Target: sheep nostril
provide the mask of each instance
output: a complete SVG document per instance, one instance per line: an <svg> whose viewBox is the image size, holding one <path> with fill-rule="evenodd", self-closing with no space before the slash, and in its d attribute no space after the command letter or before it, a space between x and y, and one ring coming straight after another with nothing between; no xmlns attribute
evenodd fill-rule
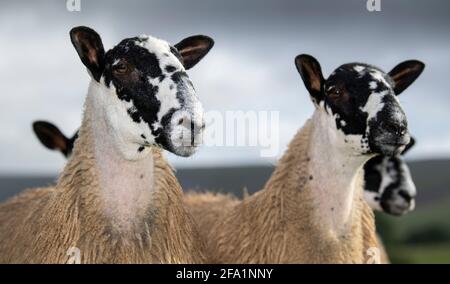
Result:
<svg viewBox="0 0 450 284"><path fill-rule="evenodd" d="M399 136L404 136L407 132L407 127L405 124L393 122L386 122L382 124L382 126L385 130L386 131L394 135Z"/></svg>
<svg viewBox="0 0 450 284"><path fill-rule="evenodd" d="M184 121L184 119L182 118L178 121L178 125L182 125Z"/></svg>
<svg viewBox="0 0 450 284"><path fill-rule="evenodd" d="M402 124L399 128L399 133L402 137L403 136L405 135L407 131L407 127L403 125Z"/></svg>
<svg viewBox="0 0 450 284"><path fill-rule="evenodd" d="M412 198L410 194L406 191L404 190L400 190L398 193L400 196L408 202L410 202Z"/></svg>
<svg viewBox="0 0 450 284"><path fill-rule="evenodd" d="M385 122L387 123L384 123L383 127L384 125L384 127L388 132L395 133L397 132L397 126L394 124L389 122Z"/></svg>

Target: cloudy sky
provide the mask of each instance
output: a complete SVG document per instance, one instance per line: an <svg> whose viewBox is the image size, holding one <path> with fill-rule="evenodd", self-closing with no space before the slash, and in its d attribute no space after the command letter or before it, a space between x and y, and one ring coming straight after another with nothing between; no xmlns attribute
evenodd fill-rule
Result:
<svg viewBox="0 0 450 284"><path fill-rule="evenodd" d="M216 45L207 57L189 73L207 111L278 111L280 116L278 156L282 153L290 139L312 113L313 107L293 63L294 57L301 53L309 53L319 59L326 75L342 63L360 61L375 64L387 71L403 60L420 59L427 64L424 74L400 99L409 117L411 131L418 141L417 147L408 155L410 159L450 157L450 97L448 86L450 70L449 1L437 1L381 0L382 12L371 13L366 10L366 0L318 1L217 0L103 1L81 0L81 12L68 12L65 1L1 1L0 2L0 80L1 84L0 121L0 173L55 173L63 166L64 160L58 153L48 151L40 145L31 130L32 120L43 119L55 122L68 135L73 133L80 124L83 103L89 78L70 43L68 33L71 28L78 25L90 26L101 34L106 48L110 48L124 38L146 33L174 43L192 34L206 34L215 39ZM211 165L258 164L271 164L276 158L265 158L260 155L261 147L202 147L196 156L186 159L167 155L177 167Z"/></svg>

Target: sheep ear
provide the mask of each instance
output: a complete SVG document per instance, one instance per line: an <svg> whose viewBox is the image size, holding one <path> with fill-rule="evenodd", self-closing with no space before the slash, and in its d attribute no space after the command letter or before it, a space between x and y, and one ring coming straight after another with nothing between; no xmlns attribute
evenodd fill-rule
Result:
<svg viewBox="0 0 450 284"><path fill-rule="evenodd" d="M93 78L97 81L99 81L104 68L104 61L105 53L102 41L98 33L87 27L80 27L76 27L71 30L70 33L71 40L82 62L87 68L90 72Z"/></svg>
<svg viewBox="0 0 450 284"><path fill-rule="evenodd" d="M175 45L176 48L180 54L183 60L183 64L186 69L189 69L196 65L209 51L214 45L213 39L207 36L201 35L195 35L197 36L192 36L184 39Z"/></svg>
<svg viewBox="0 0 450 284"><path fill-rule="evenodd" d="M49 149L54 150L58 150L67 156L68 146L70 142L68 138L54 125L48 122L42 121L37 121L33 123L33 129L38 138L43 145Z"/></svg>
<svg viewBox="0 0 450 284"><path fill-rule="evenodd" d="M416 144L416 140L412 137L411 138L410 143L406 146L402 153L403 156L406 152L407 152Z"/></svg>
<svg viewBox="0 0 450 284"><path fill-rule="evenodd" d="M394 91L396 95L400 94L406 89L418 78L425 68L425 64L419 61L415 60L409 60L399 64L390 71L389 75L393 80L395 84L394 87Z"/></svg>
<svg viewBox="0 0 450 284"><path fill-rule="evenodd" d="M295 64L297 69L300 74L305 85L311 96L317 100L321 98L323 91L324 80L320 64L315 58L309 55L304 54L298 55L295 59Z"/></svg>

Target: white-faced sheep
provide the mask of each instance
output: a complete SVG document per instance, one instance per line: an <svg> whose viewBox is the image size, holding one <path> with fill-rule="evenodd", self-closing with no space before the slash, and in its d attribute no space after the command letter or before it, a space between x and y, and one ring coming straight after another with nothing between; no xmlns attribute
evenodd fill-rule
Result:
<svg viewBox="0 0 450 284"><path fill-rule="evenodd" d="M71 40L83 63L87 68L92 79L89 86L82 123L71 157L60 176L55 187L27 191L0 205L0 263L65 263L68 259L67 251L73 247L79 248L81 263L199 263L204 261L203 246L191 216L183 205L181 188L170 167L163 157L159 148L163 148L180 156L190 156L197 150L199 137L203 129L203 110L185 70L191 68L205 56L213 45L213 41L205 36L190 37L173 46L164 41L148 36L142 36L125 39L106 53L99 35L88 27L76 27L70 32Z"/></svg>
<svg viewBox="0 0 450 284"><path fill-rule="evenodd" d="M364 263L372 261L371 247L377 247L373 212L363 199L363 164L377 154L396 155L403 151L410 140L407 127L407 119L396 96L403 92L422 72L425 64L414 60L401 63L388 73L370 65L359 63L345 64L338 68L326 79L322 76L321 67L317 60L307 54L296 57L295 63L315 106L315 112L293 139L264 188L255 194L241 201L221 195L189 194L186 199L207 241L208 254L213 262L226 263Z"/></svg>

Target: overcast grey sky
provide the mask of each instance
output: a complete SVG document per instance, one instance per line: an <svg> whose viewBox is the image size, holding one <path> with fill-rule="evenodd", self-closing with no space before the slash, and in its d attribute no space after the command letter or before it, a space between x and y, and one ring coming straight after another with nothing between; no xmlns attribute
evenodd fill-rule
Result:
<svg viewBox="0 0 450 284"><path fill-rule="evenodd" d="M382 0L382 12L370 13L366 10L366 0L323 1L244 0L181 0L139 1L81 0L81 12L67 12L65 1L42 0L38 1L0 1L0 80L2 88L0 107L0 173L54 173L63 167L64 160L60 154L50 152L39 144L31 130L31 122L39 118L57 123L66 134L72 134L80 124L81 112L89 78L70 43L68 32L73 26L86 25L98 30L107 49L124 38L146 33L175 43L188 35L205 34L215 38L216 45L206 58L189 73L206 110L272 110L280 112L280 155L295 133L312 113L313 107L293 63L294 57L301 53L309 53L319 59L326 76L341 64L356 61L372 63L387 71L403 60L415 58L424 61L427 66L425 72L411 88L401 95L400 99L409 117L411 131L418 141L417 147L409 154L410 159L450 157L450 95L447 88L450 74L449 1L441 0L422 1ZM168 155L175 166L223 165L256 163L269 164L275 159L261 158L259 147L203 147L196 156L186 159Z"/></svg>

